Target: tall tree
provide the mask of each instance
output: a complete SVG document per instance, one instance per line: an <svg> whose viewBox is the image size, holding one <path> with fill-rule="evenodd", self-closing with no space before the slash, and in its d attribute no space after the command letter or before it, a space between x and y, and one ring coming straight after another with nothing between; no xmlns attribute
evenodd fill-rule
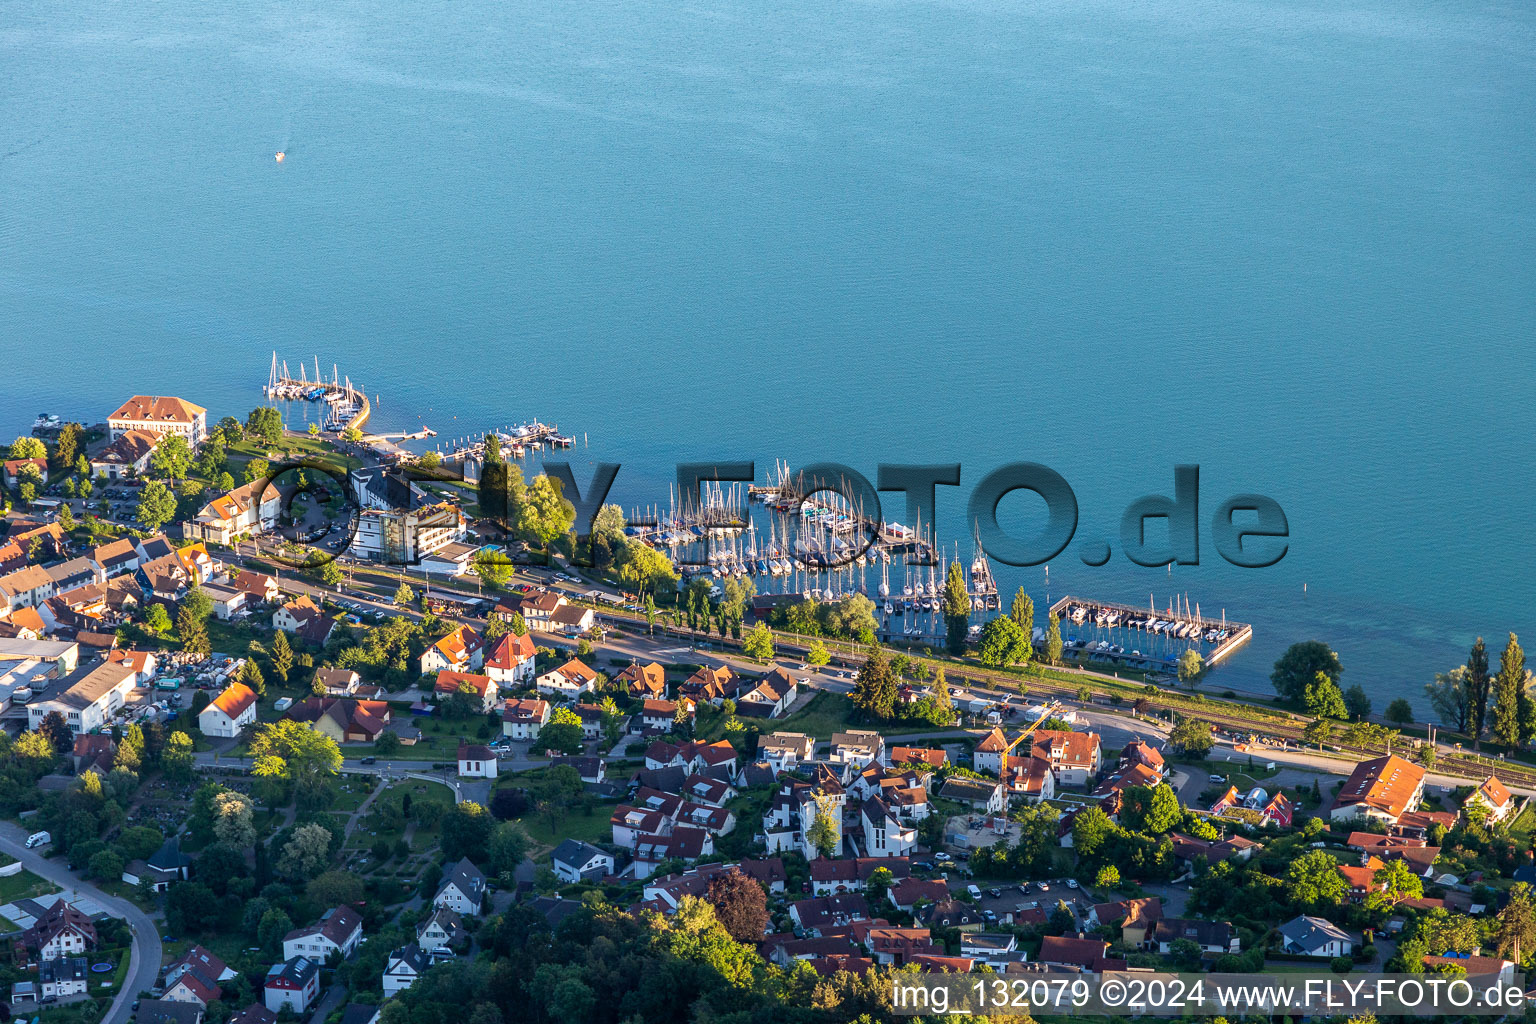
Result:
<svg viewBox="0 0 1536 1024"><path fill-rule="evenodd" d="M1303 700L1310 713L1319 718L1343 719L1349 715L1344 698L1336 681L1323 671L1318 671L1315 675L1312 683L1307 686L1303 695Z"/></svg>
<svg viewBox="0 0 1536 1024"><path fill-rule="evenodd" d="M888 720L894 716L897 688L895 677L883 649L877 648L859 669L850 697L854 705L875 720Z"/></svg>
<svg viewBox="0 0 1536 1024"><path fill-rule="evenodd" d="M293 663L293 652L285 633L281 630L277 630L274 635L269 654L270 659L274 672L283 683L287 684L289 672Z"/></svg>
<svg viewBox="0 0 1536 1024"><path fill-rule="evenodd" d="M1478 733L1472 729L1472 718L1476 710L1475 702L1471 696L1468 666L1458 666L1450 671L1436 674L1433 681L1425 685L1425 692L1431 706L1441 723L1455 730L1475 737Z"/></svg>
<svg viewBox="0 0 1536 1024"><path fill-rule="evenodd" d="M183 606L177 615L177 633L181 640L182 650L190 654L206 657L210 653L211 645L203 619L198 617L191 606Z"/></svg>
<svg viewBox="0 0 1536 1024"><path fill-rule="evenodd" d="M944 667L940 665L937 669L933 682L930 687L930 692L936 719L947 724L955 719L955 712L948 686Z"/></svg>
<svg viewBox="0 0 1536 1024"><path fill-rule="evenodd" d="M739 942L753 944L759 942L767 931L770 920L766 905L766 896L761 886L737 867L712 878L704 898L714 906L716 917L733 939Z"/></svg>
<svg viewBox="0 0 1536 1024"><path fill-rule="evenodd" d="M1523 652L1514 633L1510 633L1506 647L1501 655L1499 671L1493 684L1495 698L1492 732L1498 742L1512 748L1517 747L1521 739L1520 703L1525 675Z"/></svg>
<svg viewBox="0 0 1536 1024"><path fill-rule="evenodd" d="M1032 635L1034 615L1034 607L1032 599L1021 586L1017 590L1012 602L1010 610L1010 618L1024 630L1027 635Z"/></svg>
<svg viewBox="0 0 1536 1024"><path fill-rule="evenodd" d="M1058 616L1053 612L1049 614L1043 656L1046 663L1050 665L1060 665L1062 657L1063 645Z"/></svg>
<svg viewBox="0 0 1536 1024"><path fill-rule="evenodd" d="M1468 710L1462 721L1462 730L1470 732L1476 747L1488 724L1488 709L1490 693L1489 665L1486 647L1482 637L1478 637L1471 648L1465 668L1465 687Z"/></svg>
<svg viewBox="0 0 1536 1024"><path fill-rule="evenodd" d="M950 564L944 591L943 612L946 626L947 646L952 654L960 655L965 651L971 606L962 566L957 561Z"/></svg>
<svg viewBox="0 0 1536 1024"><path fill-rule="evenodd" d="M1336 685L1342 673L1342 667L1336 653L1321 641L1305 641L1291 645L1275 663L1271 676L1272 685L1279 694L1291 700L1301 700L1307 689L1314 684L1315 677L1320 672L1326 673Z"/></svg>
<svg viewBox="0 0 1536 1024"><path fill-rule="evenodd" d="M484 435L484 463L489 464L497 464L504 461L502 451L500 437L497 432L493 431Z"/></svg>
<svg viewBox="0 0 1536 1024"><path fill-rule="evenodd" d="M176 516L177 506L176 497L166 485L157 480L150 480L143 487L137 507L137 516L146 528L152 531L157 530Z"/></svg>

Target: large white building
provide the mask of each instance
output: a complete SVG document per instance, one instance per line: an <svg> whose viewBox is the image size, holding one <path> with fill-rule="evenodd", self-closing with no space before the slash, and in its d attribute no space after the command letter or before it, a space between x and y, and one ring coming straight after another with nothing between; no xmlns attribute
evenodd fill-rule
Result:
<svg viewBox="0 0 1536 1024"><path fill-rule="evenodd" d="M177 397L137 395L131 398L107 418L111 440L115 440L126 431L137 430L156 435L177 434L183 435L192 446L207 437L207 409Z"/></svg>
<svg viewBox="0 0 1536 1024"><path fill-rule="evenodd" d="M257 694L242 683L235 682L228 687L199 714L200 729L206 736L224 738L237 737L247 727L255 724L257 720Z"/></svg>
<svg viewBox="0 0 1536 1024"><path fill-rule="evenodd" d="M53 697L28 705L29 728L35 731L50 712L59 710L73 733L77 734L98 730L110 724L112 714L123 705L127 696L134 688L137 678L135 670L125 662L100 662L78 670L60 681Z"/></svg>
<svg viewBox="0 0 1536 1024"><path fill-rule="evenodd" d="M467 524L461 508L453 504L442 503L415 510L401 510L365 508L360 511L357 530L353 537L350 550L354 557L393 564L411 564L464 538L467 534Z"/></svg>

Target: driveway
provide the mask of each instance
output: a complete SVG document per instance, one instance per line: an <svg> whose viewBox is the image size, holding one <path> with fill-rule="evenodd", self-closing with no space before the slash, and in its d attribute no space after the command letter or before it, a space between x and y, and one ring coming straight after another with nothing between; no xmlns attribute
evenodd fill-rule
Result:
<svg viewBox="0 0 1536 1024"><path fill-rule="evenodd" d="M48 859L36 851L25 849L26 831L13 823L0 822L0 849L19 860L25 869L62 887L88 896L99 904L111 915L126 921L132 933L130 968L125 985L116 995L103 1020L104 1024L122 1024L131 1018L130 1004L139 992L151 989L156 983L162 962L163 952L156 924L137 906L109 895L81 879L62 862Z"/></svg>

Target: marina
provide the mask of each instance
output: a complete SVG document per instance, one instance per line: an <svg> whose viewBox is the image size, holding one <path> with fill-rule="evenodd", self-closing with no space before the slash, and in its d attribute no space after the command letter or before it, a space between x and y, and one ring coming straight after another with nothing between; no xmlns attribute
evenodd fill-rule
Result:
<svg viewBox="0 0 1536 1024"><path fill-rule="evenodd" d="M1224 609L1218 619L1203 615L1198 604L1191 609L1186 596L1173 597L1162 609L1150 594L1147 606L1134 606L1067 595L1052 604L1049 611L1057 616L1062 634L1064 654L1087 660L1096 660L1129 667L1174 672L1179 658L1186 650L1196 650L1207 668L1216 666L1253 636L1252 625L1227 619Z"/></svg>
<svg viewBox="0 0 1536 1024"><path fill-rule="evenodd" d="M268 380L263 389L264 396L273 401L301 401L322 403L328 410L328 416L321 425L322 430L338 434L353 428L361 429L371 415L371 405L364 390L356 386L334 366L331 381L322 379L317 356L315 361L313 378L309 378L306 365L300 362L298 378L293 377L285 360L280 363L274 350Z"/></svg>

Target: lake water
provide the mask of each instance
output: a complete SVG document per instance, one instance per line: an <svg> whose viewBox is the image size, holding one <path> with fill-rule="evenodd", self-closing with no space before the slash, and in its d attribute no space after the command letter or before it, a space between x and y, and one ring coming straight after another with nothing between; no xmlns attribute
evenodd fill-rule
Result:
<svg viewBox="0 0 1536 1024"><path fill-rule="evenodd" d="M1379 703L1406 694L1424 714L1423 682L1459 661L1471 639L1536 626L1533 342L1536 8L1529 4L1369 0L973 2L415 3L41 0L9 6L0 29L0 348L0 433L24 432L39 409L96 422L132 392L173 393L240 417L256 402L272 356L334 364L382 398L376 426L432 426L448 437L538 416L588 440L572 458L623 462L615 496L626 505L662 500L678 459L843 460L873 477L877 462L962 462L962 488L941 490L939 530L969 553L963 501L987 469L1018 458L1048 463L1072 482L1082 509L1079 537L1115 540L1115 559L1091 570L1070 549L1051 566L1049 591L1165 605L1174 594L1255 625L1256 639L1219 674L1227 684L1261 688L1274 657L1293 639L1325 638ZM1206 534L1201 567L1142 570L1118 553L1119 512L1140 494L1171 491L1175 463L1203 466L1202 508L1251 490L1280 501L1292 525L1291 553L1274 569L1239 570L1219 562ZM1003 584L1047 594L1044 570L998 570ZM1004 508L1023 533L1040 512L1016 496Z"/></svg>

